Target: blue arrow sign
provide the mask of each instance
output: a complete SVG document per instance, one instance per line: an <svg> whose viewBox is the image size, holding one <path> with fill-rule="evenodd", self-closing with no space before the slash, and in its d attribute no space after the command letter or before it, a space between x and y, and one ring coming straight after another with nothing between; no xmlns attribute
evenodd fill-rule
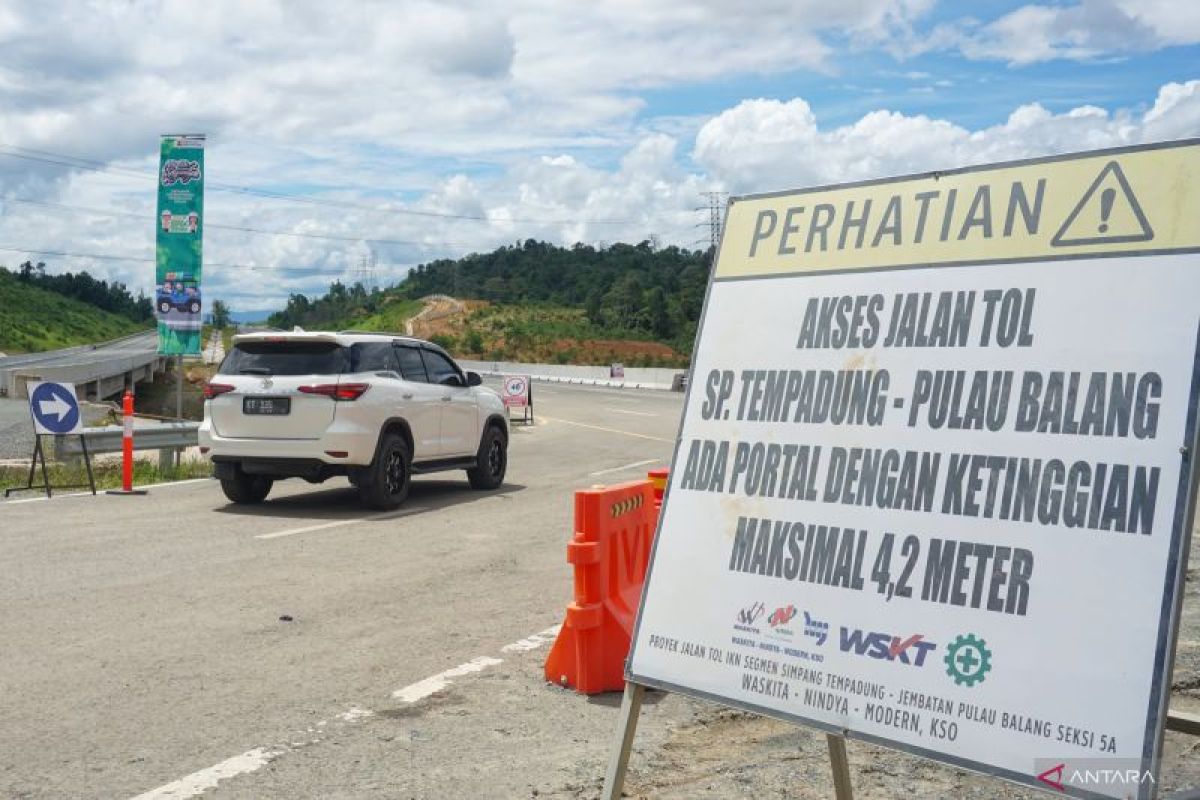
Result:
<svg viewBox="0 0 1200 800"><path fill-rule="evenodd" d="M30 405L36 432L52 434L70 434L79 432L81 428L80 410L73 385L50 382L42 382L32 386L30 393Z"/></svg>

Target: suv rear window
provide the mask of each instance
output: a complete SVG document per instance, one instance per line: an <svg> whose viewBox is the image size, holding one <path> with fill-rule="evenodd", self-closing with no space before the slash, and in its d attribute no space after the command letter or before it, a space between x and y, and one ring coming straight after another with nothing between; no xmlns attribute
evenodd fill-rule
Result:
<svg viewBox="0 0 1200 800"><path fill-rule="evenodd" d="M284 376L291 376L315 374L324 375L338 375L344 373L348 358L345 347L329 342L279 341L275 342L245 342L237 344L224 361L219 370L219 374L254 374Z"/></svg>

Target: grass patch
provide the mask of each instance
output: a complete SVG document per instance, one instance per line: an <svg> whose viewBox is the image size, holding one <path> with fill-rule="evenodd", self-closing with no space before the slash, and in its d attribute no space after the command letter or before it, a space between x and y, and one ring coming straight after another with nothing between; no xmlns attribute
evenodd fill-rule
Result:
<svg viewBox="0 0 1200 800"><path fill-rule="evenodd" d="M133 322L129 318L103 311L91 305L21 281L9 273L0 273L0 351L8 353L35 352L107 340L149 329L148 325Z"/></svg>
<svg viewBox="0 0 1200 800"><path fill-rule="evenodd" d="M347 326L355 330L374 331L404 335L405 329L405 323L423 309L424 305L421 301L404 298L388 300L376 313L362 318L356 319L344 326L334 326L335 328Z"/></svg>
<svg viewBox="0 0 1200 800"><path fill-rule="evenodd" d="M177 468L160 470L156 461L134 460L133 481L135 486L207 477L212 477L212 465L206 461L185 461ZM48 467L52 490L60 486L77 485L86 487L88 481L85 466L80 461L68 463L51 462ZM122 487L122 472L120 461L92 463L97 491ZM0 467L0 496L3 489L25 486L28 476L28 466L20 467ZM14 495L16 497L27 497L44 494L44 490L39 489ZM43 482L40 465L32 480L35 485Z"/></svg>

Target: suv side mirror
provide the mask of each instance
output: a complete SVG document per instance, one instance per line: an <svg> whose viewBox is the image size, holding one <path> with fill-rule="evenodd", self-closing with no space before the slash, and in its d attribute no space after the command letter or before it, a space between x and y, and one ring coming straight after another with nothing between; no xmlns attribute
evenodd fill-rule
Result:
<svg viewBox="0 0 1200 800"><path fill-rule="evenodd" d="M448 374L438 382L442 385L454 387L461 387L465 385L462 380L457 374Z"/></svg>
<svg viewBox="0 0 1200 800"><path fill-rule="evenodd" d="M477 372L471 371L466 372L467 384L470 387L482 385L482 378Z"/></svg>

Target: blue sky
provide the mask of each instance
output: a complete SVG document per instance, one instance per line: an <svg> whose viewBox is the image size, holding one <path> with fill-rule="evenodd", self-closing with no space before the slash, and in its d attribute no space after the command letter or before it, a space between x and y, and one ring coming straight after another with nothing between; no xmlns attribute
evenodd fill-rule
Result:
<svg viewBox="0 0 1200 800"><path fill-rule="evenodd" d="M75 253L70 257L42 256L52 271L84 269L147 290L151 284L157 139L162 132L203 131L209 135L208 181L344 204L335 207L249 193L208 191L205 292L245 311L278 308L290 292L319 293L334 279L354 280L361 261L375 259L377 283L393 283L417 264L535 237L562 244L644 240L695 247L702 191L759 192L1139 142L1200 136L1200 4L1161 0L1067 0L1020 3L919 0L765 0L742 8L714 0L456 2L365 0L333 6L308 0L211 0L202 5L150 0L115 4L16 0L0 6L0 249L0 264L15 265L40 250Z"/></svg>

